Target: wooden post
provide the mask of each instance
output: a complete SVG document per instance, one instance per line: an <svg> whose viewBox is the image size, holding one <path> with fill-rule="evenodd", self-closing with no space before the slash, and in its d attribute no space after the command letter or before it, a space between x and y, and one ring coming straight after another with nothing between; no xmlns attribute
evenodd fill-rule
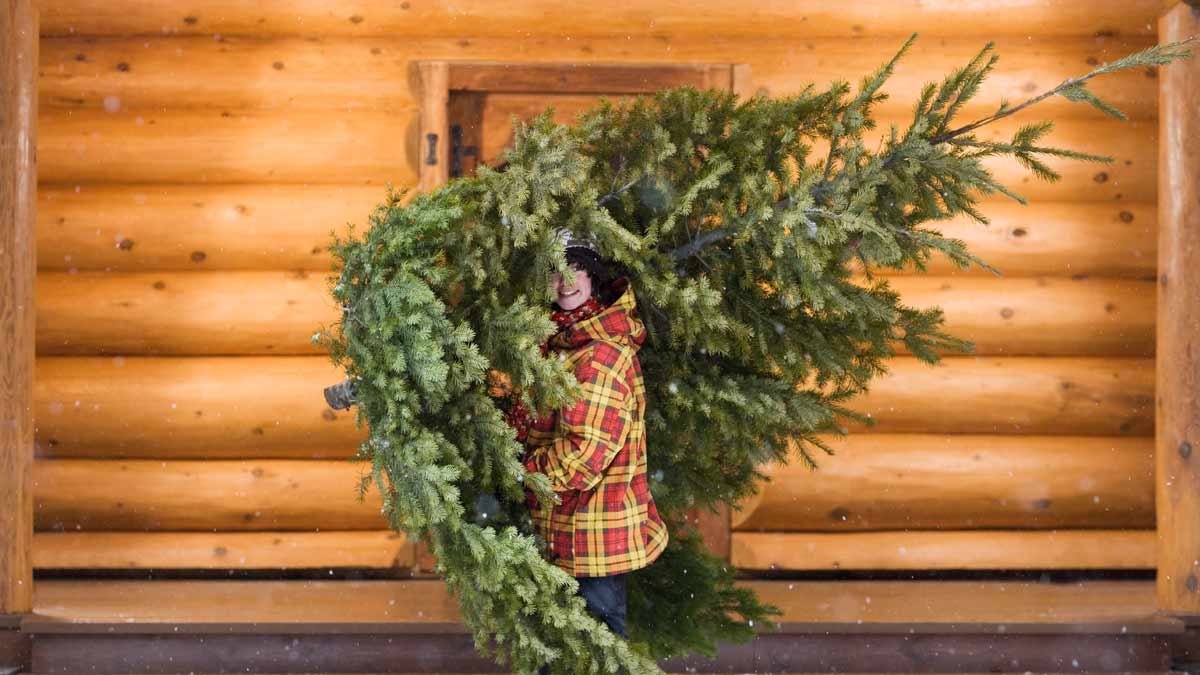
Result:
<svg viewBox="0 0 1200 675"><path fill-rule="evenodd" d="M1157 599L1159 609L1178 615L1200 615L1200 55L1162 67L1160 81L1158 209L1159 217L1156 360L1156 435ZM1200 2L1174 2L1159 19L1159 42L1174 41L1200 33Z"/></svg>
<svg viewBox="0 0 1200 675"><path fill-rule="evenodd" d="M418 67L421 84L422 96L420 117L418 170L419 178L418 190L423 193L430 192L449 180L449 132L448 115L450 65L446 62L421 62Z"/></svg>
<svg viewBox="0 0 1200 675"><path fill-rule="evenodd" d="M32 409L35 344L34 288L36 271L35 220L37 174L36 157L38 26L34 0L9 0L0 4L0 615L32 612L33 466L34 431Z"/></svg>

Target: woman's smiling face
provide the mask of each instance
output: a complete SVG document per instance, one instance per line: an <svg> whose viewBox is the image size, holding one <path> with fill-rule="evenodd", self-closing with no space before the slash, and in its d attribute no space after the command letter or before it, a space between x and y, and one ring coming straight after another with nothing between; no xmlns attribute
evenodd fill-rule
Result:
<svg viewBox="0 0 1200 675"><path fill-rule="evenodd" d="M569 268L574 274L574 279L565 279L557 272L553 272L551 283L556 296L557 304L564 310L571 310L581 306L592 294L592 284L591 279L587 271L577 264L572 263Z"/></svg>

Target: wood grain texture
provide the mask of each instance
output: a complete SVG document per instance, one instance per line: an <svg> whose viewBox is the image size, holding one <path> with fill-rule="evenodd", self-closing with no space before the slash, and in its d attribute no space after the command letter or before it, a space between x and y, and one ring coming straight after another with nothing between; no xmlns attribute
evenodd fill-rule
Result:
<svg viewBox="0 0 1200 675"><path fill-rule="evenodd" d="M336 275L297 271L156 272L121 274L104 272L42 273L38 276L37 350L39 355L288 355L325 353L324 345L312 343L312 336L332 329L342 314L327 290L336 280ZM887 281L905 305L922 309L937 306L945 311L947 333L975 342L976 355L1103 356L1152 356L1154 347L1154 282L1128 279L1001 278L916 276L899 276ZM865 287L867 280L855 276L854 283ZM908 349L898 342L897 347L904 354Z"/></svg>
<svg viewBox="0 0 1200 675"><path fill-rule="evenodd" d="M422 62L418 69L420 80L419 94L420 98L419 105L418 151L415 161L416 166L414 172L417 176L417 187L420 192L426 193L445 183L449 176L450 139L447 112L450 70L449 64L445 62Z"/></svg>
<svg viewBox="0 0 1200 675"><path fill-rule="evenodd" d="M38 569L244 569L381 568L407 569L413 566L413 545L404 535L388 530L365 530L361 531L191 532L124 532L42 531L34 535L34 567Z"/></svg>
<svg viewBox="0 0 1200 675"><path fill-rule="evenodd" d="M0 4L0 534L0 614L28 612L32 602L32 523L34 422L32 411L35 343L35 317L37 145L38 102L37 97L38 21L36 5L30 0L16 0Z"/></svg>
<svg viewBox="0 0 1200 675"><path fill-rule="evenodd" d="M852 431L938 433L1060 434L1102 436L1150 436L1154 428L1154 359L1117 357L965 357L947 358L932 366L914 358L897 357L887 362L888 373L872 381L868 392L850 401L846 406L875 420L871 426L847 418L845 426Z"/></svg>
<svg viewBox="0 0 1200 675"><path fill-rule="evenodd" d="M198 482L217 511L151 489L119 509L112 494L99 497L95 512L68 497L79 475L44 492L65 523L135 528L154 523L158 507L198 531L175 551L122 559L120 549L79 548L75 562L212 564L211 521L263 542L272 517L299 529L326 518L364 524L363 537L383 528L377 512L344 510L340 492L328 504L272 503L264 490L287 493L290 478L311 485L307 468L248 483L224 461L339 465L363 438L350 412L326 410L319 390L343 378L307 340L321 323L337 317L326 305L329 231L364 223L386 184L428 188L445 177L421 178L425 148L420 114L423 90L417 60L610 64L657 63L743 63L739 94L782 96L841 77L855 83L890 56L914 27L924 35L900 64L879 109L882 125L907 122L918 86L946 75L994 37L1002 60L962 119L977 117L1154 42L1157 1L1063 3L1056 0L989 0L987 23L977 5L919 0L840 7L808 0L746 9L718 3L656 11L598 6L548 10L544 1L444 6L357 0L351 5L207 2L189 9L137 0L79 4L47 0L39 72L43 124L39 230L38 378L35 383L36 449L42 459L144 462L146 483L161 461L205 460L165 478L179 493ZM1157 70L1138 70L1096 79L1094 89L1135 119L1111 123L1090 108L1055 97L1013 124L986 131L998 138L1037 118L1057 121L1051 144L1117 157L1116 165L1051 162L1065 173L1061 184L1038 183L1014 162L991 162L1000 179L1033 202L1028 208L990 200L993 227L961 222L939 224L1005 273L1003 280L933 261L934 278L887 271L910 305L944 304L950 332L975 340L983 359L954 358L935 368L903 356L857 405L881 422L869 431L1038 435L1146 436L1153 431L1153 298L1144 294L1155 269ZM565 117L589 104L583 96L514 91L487 99L492 118L532 114L553 102ZM77 536L130 536L129 546L151 546L172 531L110 533L93 529ZM244 544L249 560L298 561ZM321 489L331 494L355 478L333 472ZM493 155L508 141L506 127L487 135ZM445 87L479 87L482 80L453 79L447 71ZM1120 527L1119 518L1095 516L1102 527ZM127 480L114 473L115 493Z"/></svg>
<svg viewBox="0 0 1200 675"><path fill-rule="evenodd" d="M1075 356L1153 356L1155 329L1152 281L1109 279L1073 279L1056 277L1014 278L947 277L916 275L888 279L889 287L900 295L901 304L919 309L942 308L945 317L944 332L972 341L977 355ZM865 286L869 283L856 276L855 284ZM957 354L948 350L937 350L944 354Z"/></svg>
<svg viewBox="0 0 1200 675"><path fill-rule="evenodd" d="M397 112L266 111L223 114L219 111L150 112L145 114L50 110L40 117L41 182L73 185L87 183L305 183L313 185L342 184L416 186L425 146L418 165L417 140L419 111L410 109ZM1151 121L1061 119L1044 144L1116 158L1116 164L1100 164L1051 157L1045 162L1063 175L1054 184L1039 180L1012 158L986 158L982 163L1003 184L1027 200L1070 201L1153 201L1155 195L1157 126ZM508 94L491 97L506 134L511 134L510 114L527 120L548 105L544 96ZM1008 141L1021 124L1005 119L977 131L979 138ZM880 119L878 128L863 135L870 146L876 144L893 122L906 128L906 120ZM583 101L574 106L561 105L555 110L557 122L570 123ZM825 143L813 143L815 157L823 157ZM485 143L483 159L490 156Z"/></svg>
<svg viewBox="0 0 1200 675"><path fill-rule="evenodd" d="M875 40L852 36L789 39L737 39L721 34L669 44L652 35L637 33L584 39L553 35L523 37L519 40L498 36L393 38L324 36L314 40L296 37L185 35L130 37L43 37L40 76L42 108L128 112L197 109L243 110L288 109L397 111L420 106L418 60L478 63L503 61L506 66L569 62L582 71L591 67L660 64L679 69L697 63L743 63L753 74L739 94L743 98L759 93L777 97L798 93L810 82L821 88L838 79L856 82L890 59L903 42L901 37ZM872 108L883 117L903 117L910 113L923 84L939 79L974 56L992 38L1001 60L977 95L960 109L963 121L992 113L1003 99L1020 102L1070 77L1153 44L1153 35L1057 36L931 36L923 33L899 63L885 88L892 96ZM1089 82L1089 88L1135 119L1156 118L1156 70L1129 70L1105 75ZM1055 96L1038 104L1033 113L1047 118L1080 117L1102 119L1102 112ZM551 91L567 93L560 85Z"/></svg>
<svg viewBox="0 0 1200 675"><path fill-rule="evenodd" d="M35 442L39 456L133 457L269 457L342 458L351 457L368 432L355 426L356 411L334 411L327 406L321 390L344 380L345 375L326 357L242 357L212 358L118 357L45 357L37 360L34 413L39 425Z"/></svg>
<svg viewBox="0 0 1200 675"><path fill-rule="evenodd" d="M830 440L838 455L817 457L821 469L812 473L796 461L784 466L769 464L763 470L770 480L753 496L735 505L732 527L736 530L807 531L1004 528L1147 528L1154 520L1154 501L1149 440L1081 438L862 434L842 443ZM358 478L368 469L363 463L340 460L112 460L60 459L35 462L35 516L38 530L239 530L378 529L384 526L377 486L372 485L361 502L357 496Z"/></svg>
<svg viewBox="0 0 1200 675"><path fill-rule="evenodd" d="M784 611L780 619L790 631L904 632L917 631L996 632L1000 625L1012 632L1103 632L1109 633L1182 632L1182 622L1155 617L1152 581L1085 581L1060 584L1014 581L741 581L735 583ZM389 631L416 625L427 631L439 624L450 630L464 631L456 601L440 580L384 581L284 581L90 580L48 579L38 584L34 615L23 623L27 629L45 632L86 629L87 624L111 623L114 616L143 631L156 625L209 623L269 626L298 630L306 624L338 624L344 632L366 625Z"/></svg>
<svg viewBox="0 0 1200 675"><path fill-rule="evenodd" d="M714 34L773 39L830 35L897 36L919 31L933 35L1074 35L1117 34L1152 35L1161 0L1099 0L1085 4L1052 0L997 0L986 3L987 20L981 20L979 3L920 0L835 4L814 0L756 3L750 12L745 5L709 0L689 4L685 12L664 2L638 8L591 3L564 9L561 4L547 0L523 0L498 4L477 0L450 5L361 0L337 4L336 9L319 0L270 0L249 5L233 0L208 0L201 8L189 9L147 0L75 2L52 0L41 3L45 35L236 35L384 36L399 38L488 35L519 39L566 35L574 38L648 33L668 42L683 38L707 38Z"/></svg>
<svg viewBox="0 0 1200 675"><path fill-rule="evenodd" d="M922 229L937 231L946 237L962 240L969 251L1000 270L1005 278L1032 276L1155 278L1157 243L1157 213L1153 203L1130 203L1121 201L1060 203L1039 201L1024 205L1008 200L988 199L980 202L980 210L990 223L982 224L968 217L923 225ZM910 266L900 271L885 267L877 271L882 275L914 274L995 276L977 264L962 270L940 254L935 254L922 272ZM851 269L862 271L856 264Z"/></svg>
<svg viewBox="0 0 1200 675"><path fill-rule="evenodd" d="M369 227L369 214L386 199L384 186L346 184L321 186L224 184L218 185L119 185L89 184L80 186L42 186L38 193L38 269L44 271L94 270L120 272L226 270L290 270L333 271L334 261L329 249L334 233L344 241L352 224L358 237Z"/></svg>
<svg viewBox="0 0 1200 675"><path fill-rule="evenodd" d="M350 457L367 433L355 426L355 412L329 410L320 391L344 378L326 357L112 357L39 357L35 382L34 415L39 420L35 444L39 457ZM851 408L874 416L873 432L1044 434L1112 436L1152 434L1153 360L1122 357L969 357L945 359L936 367L903 355L887 362L890 373L873 382L870 392L849 404ZM856 432L868 429L847 419L847 426Z"/></svg>
<svg viewBox="0 0 1200 675"><path fill-rule="evenodd" d="M429 626L433 624L462 624L456 600L441 580L336 581L182 580L103 580L49 579L38 583L31 627L67 629L71 625L110 621L118 615L131 624L152 624L167 621L190 623L248 623L295 626L315 622L344 624L344 630L353 630L356 625L390 623Z"/></svg>
<svg viewBox="0 0 1200 675"><path fill-rule="evenodd" d="M372 484L360 502L357 492L359 477L370 472L370 464L333 460L210 460L206 461L94 460L56 460L35 462L35 525L40 531L110 531L215 530L252 531L379 530L388 528L378 487Z"/></svg>
<svg viewBox="0 0 1200 675"><path fill-rule="evenodd" d="M329 294L337 276L299 270L288 272L188 272L121 274L101 272L39 274L38 354L217 355L324 354L324 346L313 344L312 337L331 329L342 317L341 309Z"/></svg>
<svg viewBox="0 0 1200 675"><path fill-rule="evenodd" d="M914 632L927 630L934 625L959 624L955 631L1037 632L1039 628L1047 630L1114 632L1180 632L1182 623L1156 616L1147 581L1086 581L1050 584L1027 581L849 581L832 583L824 580L806 581L742 581L782 610L784 618L794 631L797 623L862 632Z"/></svg>
<svg viewBox="0 0 1200 675"><path fill-rule="evenodd" d="M1160 211L1157 300L1158 318L1156 378L1157 408L1156 444L1158 553L1157 596L1159 607L1167 612L1200 615L1200 466L1200 377L1200 358L1196 334L1200 321L1200 136L1200 58L1194 57L1165 67L1160 95L1162 143L1160 147L1159 205ZM1183 2L1172 9L1159 20L1159 35L1164 42L1200 34L1200 9Z"/></svg>
<svg viewBox="0 0 1200 675"><path fill-rule="evenodd" d="M352 183L382 187L389 181L398 186L416 184L417 111L411 108L392 112L369 110L345 111L245 111L236 113L214 109L176 112L110 113L103 111L48 111L39 117L40 180L44 183L86 184L107 183L301 183L316 186Z"/></svg>
<svg viewBox="0 0 1200 675"><path fill-rule="evenodd" d="M652 95L660 90L688 86L700 89L729 90L731 81L730 65L724 64L688 63L651 64L621 63L580 64L574 61L564 62L514 63L506 59L502 61L449 62L448 88L454 90L499 93L532 93L543 95L548 91L571 95L608 95L637 94Z"/></svg>
<svg viewBox="0 0 1200 675"><path fill-rule="evenodd" d="M1124 528L1151 528L1154 518L1154 478L1151 464L1152 442L1149 438L1115 438L956 434L852 434L846 438L824 438L837 453L832 456L809 446L820 468L811 472L795 457L787 465L767 464L762 471L769 477L756 494L734 505L732 524L734 531L849 531L927 529L947 530L1012 528L1019 529Z"/></svg>
<svg viewBox="0 0 1200 675"><path fill-rule="evenodd" d="M79 186L42 186L38 193L38 270L43 271L91 270L121 272L223 270L332 270L334 262L328 249L333 233L344 239L351 223L360 236L373 209L384 201L384 187L352 184L320 186L253 184L187 185L88 184ZM1157 242L1157 215L1154 203L1096 202L1037 202L1022 206L1010 200L992 198L981 201L981 211L992 221L986 225L964 218L922 226L964 241L970 251L1001 270L1006 278L1033 276L1155 278ZM916 274L994 277L978 265L962 270L937 254L927 264L926 272L877 268L881 276Z"/></svg>
<svg viewBox="0 0 1200 675"><path fill-rule="evenodd" d="M818 532L735 532L732 537L732 563L741 570L904 570L1153 569L1155 565L1155 533L1153 529L1135 530L1097 529L1034 531L993 530L822 533Z"/></svg>

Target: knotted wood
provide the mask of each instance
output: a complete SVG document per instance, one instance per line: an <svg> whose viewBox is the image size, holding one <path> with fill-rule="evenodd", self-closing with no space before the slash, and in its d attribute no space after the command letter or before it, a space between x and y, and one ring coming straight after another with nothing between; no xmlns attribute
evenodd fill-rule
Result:
<svg viewBox="0 0 1200 675"><path fill-rule="evenodd" d="M32 413L34 363L36 246L34 232L36 205L36 189L38 24L35 3L30 0L13 0L0 4L0 614L31 611L32 597L33 478L34 419Z"/></svg>
<svg viewBox="0 0 1200 675"><path fill-rule="evenodd" d="M1159 192L1160 213L1156 385L1157 407L1156 445L1158 553L1157 596L1160 608L1173 613L1200 615L1200 455L1200 350L1197 346L1200 323L1200 58L1195 57L1163 67L1160 124L1161 130ZM1160 38L1164 43L1200 33L1200 6L1190 2L1178 3L1159 20Z"/></svg>

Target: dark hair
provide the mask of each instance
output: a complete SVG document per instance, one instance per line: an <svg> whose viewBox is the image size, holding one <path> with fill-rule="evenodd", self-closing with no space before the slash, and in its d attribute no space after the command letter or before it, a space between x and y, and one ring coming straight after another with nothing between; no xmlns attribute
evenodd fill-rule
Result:
<svg viewBox="0 0 1200 675"><path fill-rule="evenodd" d="M566 259L569 264L576 264L587 272L591 281L591 295L601 301L605 305L611 304L619 295L611 286L613 281L621 275L621 270L614 263L603 259L593 251L580 247L571 247L566 250Z"/></svg>

